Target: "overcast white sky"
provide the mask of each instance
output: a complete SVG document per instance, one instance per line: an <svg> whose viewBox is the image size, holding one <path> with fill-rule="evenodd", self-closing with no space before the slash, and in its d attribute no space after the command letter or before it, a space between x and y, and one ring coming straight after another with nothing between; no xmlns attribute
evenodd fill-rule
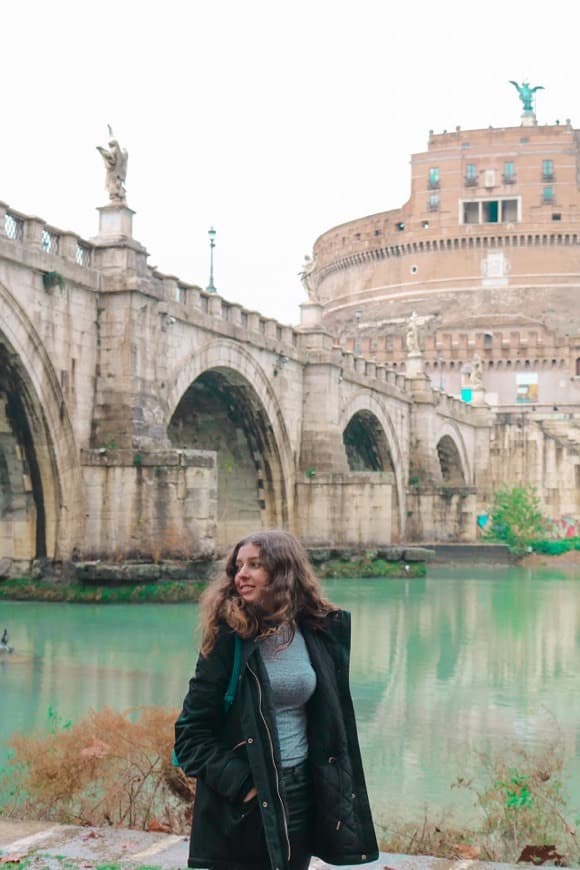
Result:
<svg viewBox="0 0 580 870"><path fill-rule="evenodd" d="M295 0L285 3L261 0L116 0L97 3L15 0L3 3L0 15L2 71L0 157L0 198L14 208L89 238L97 233L97 206L106 204L104 166L95 146L108 144L107 122L129 154L127 203L135 210L134 235L149 251L151 264L188 282L206 286L209 272L208 227L217 227L215 284L223 296L291 324L299 321L299 304L306 299L297 274L317 235L343 221L400 206L409 197L409 154L426 149L428 130L518 125L521 106L509 79L545 85L536 102L540 124L568 118L580 128L580 3L576 0L485 0L479 4L458 0L355 0Z"/></svg>

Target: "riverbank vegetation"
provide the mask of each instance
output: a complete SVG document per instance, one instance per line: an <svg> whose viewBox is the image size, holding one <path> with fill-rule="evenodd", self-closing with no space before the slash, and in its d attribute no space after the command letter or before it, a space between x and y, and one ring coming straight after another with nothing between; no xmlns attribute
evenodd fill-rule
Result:
<svg viewBox="0 0 580 870"><path fill-rule="evenodd" d="M511 552L517 555L527 552L530 541L545 538L547 531L547 521L542 512L540 501L536 489L530 484L520 486L505 486L496 490L494 494L490 517L489 527L484 534L484 539L507 544Z"/></svg>
<svg viewBox="0 0 580 870"><path fill-rule="evenodd" d="M444 858L514 863L550 864L558 866L578 866L580 862L580 846L576 829L580 823L580 817L567 806L562 784L565 759L560 743L555 742L542 749L531 751L512 746L508 751L480 756L478 774L472 779L458 778L450 787L464 792L477 811L478 822L470 827L454 824L452 814L443 811L438 817L427 812L419 823L382 827L381 848L389 852L408 854L426 854Z"/></svg>
<svg viewBox="0 0 580 870"><path fill-rule="evenodd" d="M576 536L562 538L555 535L553 525L543 514L539 497L535 488L530 484L520 486L506 486L496 490L489 519L489 525L484 534L484 540L506 544L514 556L521 557L533 552L551 556L557 556L580 549L580 537Z"/></svg>
<svg viewBox="0 0 580 870"><path fill-rule="evenodd" d="M41 818L56 822L98 826L109 825L180 834L188 834L195 783L172 765L173 724L179 711L148 706L120 713L107 709L91 713L75 725L60 721L54 710L50 712L50 733L42 735L14 735L9 743L13 754L7 769L0 774L0 815L18 818ZM464 794L467 802L477 808L478 821L469 827L453 824L453 816L446 811L435 817L428 813L415 824L377 824L382 851L430 855L452 859L476 859L513 863L520 859L539 864L541 856L562 867L580 863L580 852L576 828L580 823L567 808L562 786L565 757L558 741L544 750L527 751L516 746L509 752L481 757L478 774L469 780L460 778L451 786Z"/></svg>
<svg viewBox="0 0 580 870"><path fill-rule="evenodd" d="M49 734L14 735L8 743L12 753L8 766L0 775L0 815L22 819L44 819L60 823L99 826L109 825L150 831L185 832L190 822L191 807L196 785L171 763L175 723L179 710L154 707L144 707L120 713L108 708L91 712L76 724L60 720L53 710L49 709Z"/></svg>
<svg viewBox="0 0 580 870"><path fill-rule="evenodd" d="M346 561L342 559L331 559L315 568L317 574L321 579L344 578L384 578L423 577L427 574L426 562L392 562L379 558L374 558L368 554L362 554Z"/></svg>
<svg viewBox="0 0 580 870"><path fill-rule="evenodd" d="M11 600L55 602L112 604L119 603L166 603L197 602L205 585L201 582L189 581L166 581L158 583L136 584L84 584L62 581L38 580L30 578L15 578L2 581L0 585L0 599Z"/></svg>
<svg viewBox="0 0 580 870"><path fill-rule="evenodd" d="M576 536L570 538L551 540L535 540L531 542L531 548L534 553L551 556L558 556L575 551L580 551L580 537Z"/></svg>

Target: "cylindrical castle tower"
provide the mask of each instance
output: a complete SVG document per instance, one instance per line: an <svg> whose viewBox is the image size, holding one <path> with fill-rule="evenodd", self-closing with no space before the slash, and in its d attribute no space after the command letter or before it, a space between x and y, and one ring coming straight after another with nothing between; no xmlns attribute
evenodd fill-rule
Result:
<svg viewBox="0 0 580 870"><path fill-rule="evenodd" d="M437 384L450 392L460 393L462 376L476 353L482 359L486 392L500 405L518 401L571 402L580 401L580 131L569 123L542 126L529 114L519 127L430 134L427 152L412 155L411 195L404 207L351 221L325 232L315 241L312 284L323 308L323 322L341 344L398 367L406 365L405 325L412 312L416 311L426 371Z"/></svg>

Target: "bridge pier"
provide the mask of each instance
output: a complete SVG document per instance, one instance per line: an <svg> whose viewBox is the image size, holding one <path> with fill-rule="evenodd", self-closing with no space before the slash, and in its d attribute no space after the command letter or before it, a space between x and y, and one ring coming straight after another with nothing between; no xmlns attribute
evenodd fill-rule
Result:
<svg viewBox="0 0 580 870"><path fill-rule="evenodd" d="M392 514L394 474L375 470L357 471L349 467L342 416L344 397L343 353L334 346L332 337L318 326L314 317L314 325L302 331L301 346L307 353L307 362L303 371L303 424L301 444L300 467L296 482L296 532L308 546L325 546L340 541L346 545L384 545L392 542L393 518ZM302 305L303 322L309 322L304 316L304 310L319 307Z"/></svg>
<svg viewBox="0 0 580 870"><path fill-rule="evenodd" d="M77 553L81 559L111 561L126 559L157 562L161 559L188 559L214 556L216 547L217 489L216 453L211 451L187 450L102 450L82 450L83 475L86 488L87 521L85 531L86 545Z"/></svg>

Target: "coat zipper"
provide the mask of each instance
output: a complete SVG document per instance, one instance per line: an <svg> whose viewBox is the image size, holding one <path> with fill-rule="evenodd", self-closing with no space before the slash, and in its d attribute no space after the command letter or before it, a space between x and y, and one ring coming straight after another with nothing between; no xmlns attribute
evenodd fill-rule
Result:
<svg viewBox="0 0 580 870"><path fill-rule="evenodd" d="M249 664L247 664L248 669L252 674L257 684L259 699L259 709L260 715L265 727L268 738L272 763L275 774L276 790L281 807L287 846L287 860L291 861L291 851L288 828L285 807L279 789L279 773L275 761L273 743L270 730L262 709L262 692L260 682L257 676Z"/></svg>

